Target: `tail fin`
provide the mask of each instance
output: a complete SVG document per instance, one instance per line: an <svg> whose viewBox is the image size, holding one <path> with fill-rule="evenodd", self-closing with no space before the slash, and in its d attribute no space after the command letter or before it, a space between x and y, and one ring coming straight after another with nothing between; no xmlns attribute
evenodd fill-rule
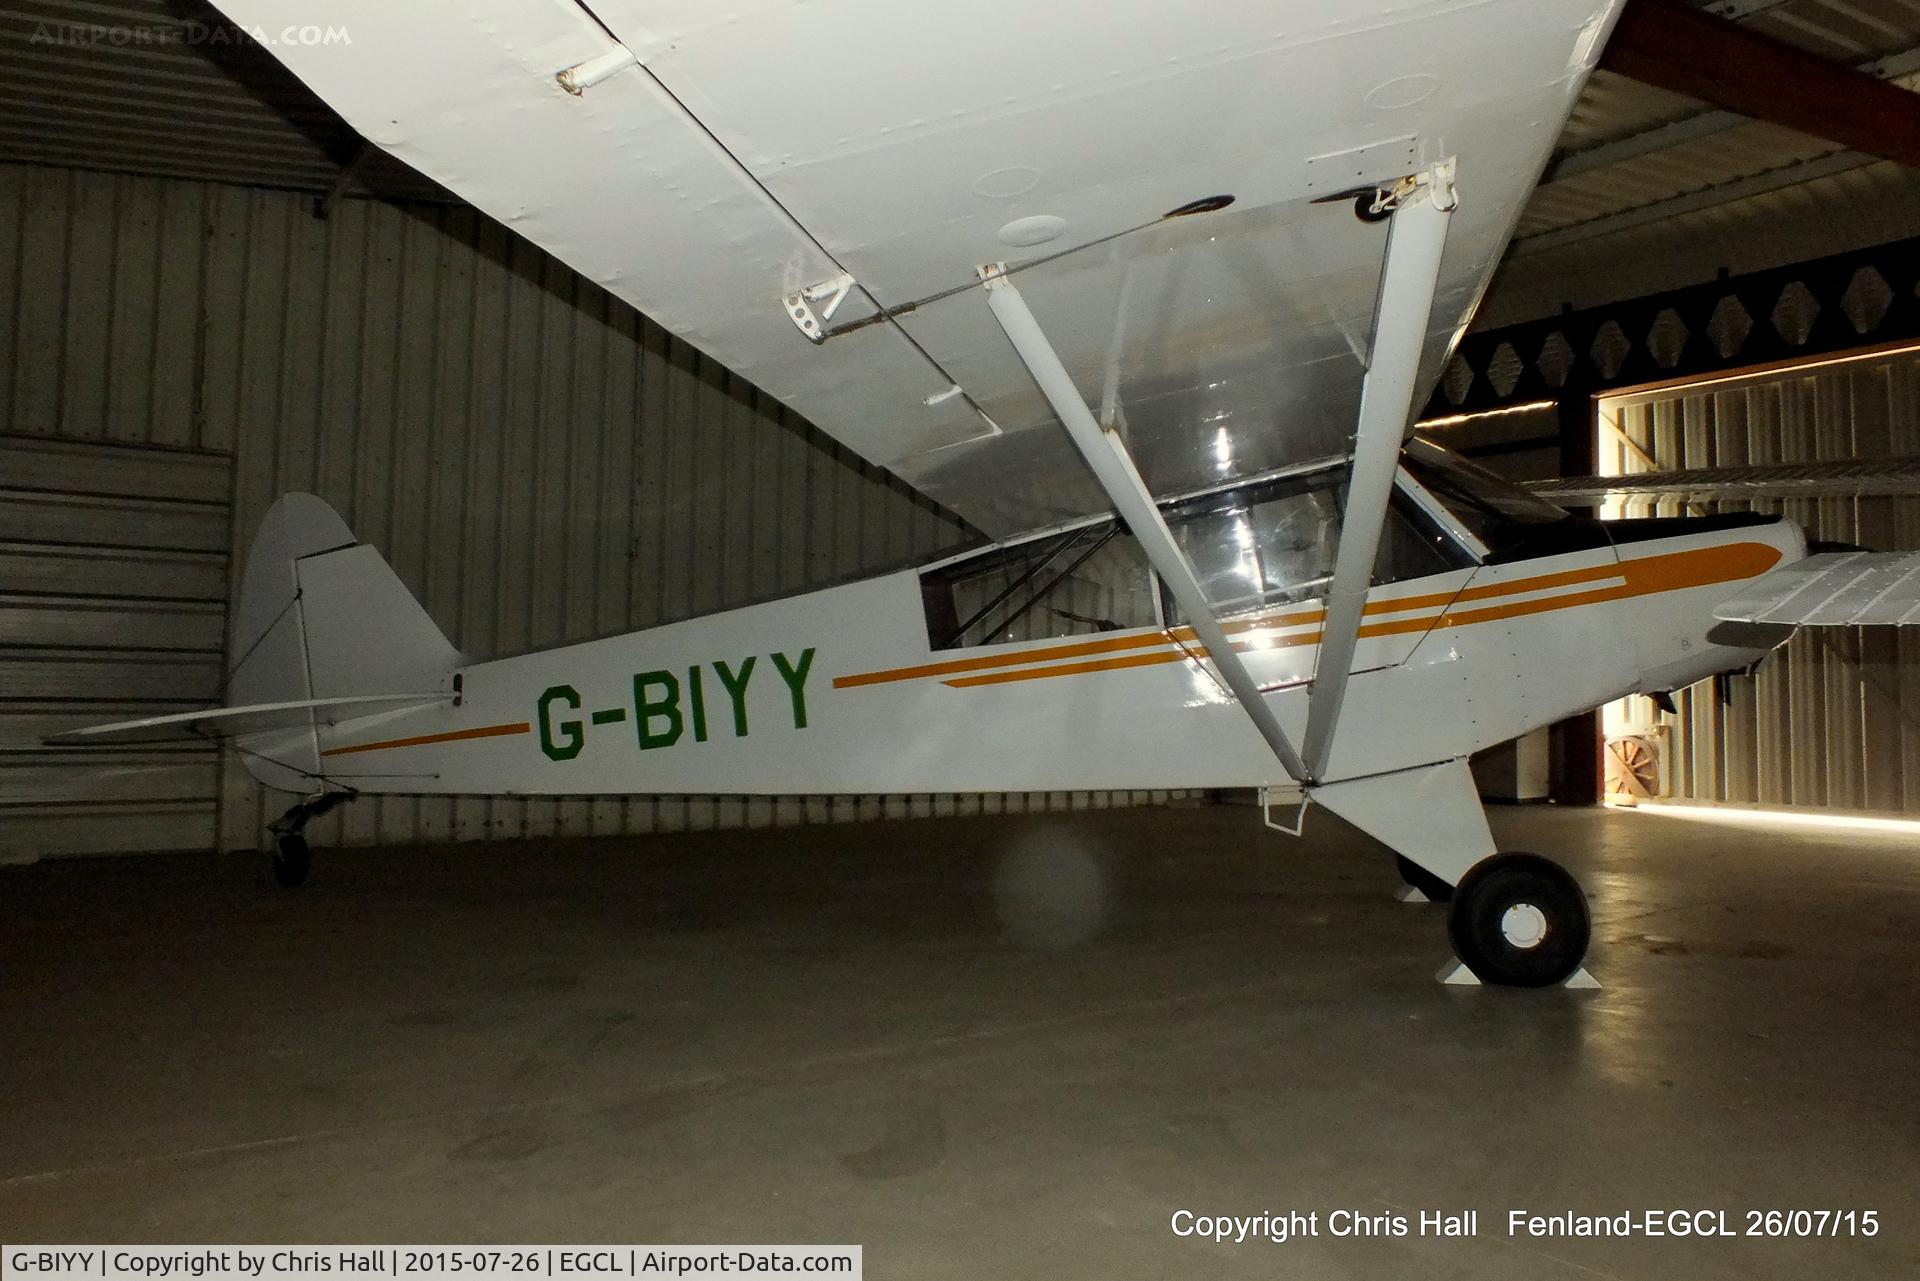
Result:
<svg viewBox="0 0 1920 1281"><path fill-rule="evenodd" d="M464 660L374 548L358 542L337 513L324 501L310 494L290 493L273 503L257 532L234 611L227 703L242 705L426 692L442 688ZM260 782L289 790L312 790L319 772L318 743L312 724L302 728L243 735L236 740L250 771Z"/></svg>

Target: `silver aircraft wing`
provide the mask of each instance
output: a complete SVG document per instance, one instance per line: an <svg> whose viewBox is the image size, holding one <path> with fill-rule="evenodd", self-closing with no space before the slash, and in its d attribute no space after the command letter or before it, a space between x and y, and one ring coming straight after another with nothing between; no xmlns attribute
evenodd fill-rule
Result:
<svg viewBox="0 0 1920 1281"><path fill-rule="evenodd" d="M1806 626L1920 625L1920 552L1848 552L1815 554L1768 572L1715 609L1715 617L1724 621L1786 624Z"/></svg>

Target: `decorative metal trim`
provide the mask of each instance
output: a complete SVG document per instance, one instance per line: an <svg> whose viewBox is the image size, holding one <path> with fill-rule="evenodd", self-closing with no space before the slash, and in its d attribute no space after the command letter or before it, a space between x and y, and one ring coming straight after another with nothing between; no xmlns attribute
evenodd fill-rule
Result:
<svg viewBox="0 0 1920 1281"><path fill-rule="evenodd" d="M1844 352L1868 345L1920 338L1920 237L1583 310L1465 336L1459 345L1426 409L1425 417L1481 412L1522 402L1573 398Z"/></svg>

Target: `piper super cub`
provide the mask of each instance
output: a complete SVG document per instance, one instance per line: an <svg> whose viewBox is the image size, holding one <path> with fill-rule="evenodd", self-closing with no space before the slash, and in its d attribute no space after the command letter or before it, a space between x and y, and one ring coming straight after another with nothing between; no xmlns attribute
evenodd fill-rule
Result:
<svg viewBox="0 0 1920 1281"><path fill-rule="evenodd" d="M1496 849L1467 768L1468 754L1634 691L1662 692L1756 662L1802 621L1893 621L1920 602L1920 560L1815 554L1794 524L1760 515L1602 523L1568 516L1408 433L1481 294L1621 7L1619 0L1313 0L1204 4L744 0L721 8L688 0L220 0L250 30L317 20L351 31L351 45L276 44L271 50L361 132L972 522L986 544L923 566L616 637L483 661L459 654L384 562L316 497L290 494L269 510L243 571L226 708L82 731L72 741L187 729L231 732L257 779L305 796L277 825L282 880L306 875L305 821L355 794L855 793L1248 787L1327 807L1393 850L1414 883L1450 901L1450 939L1468 971L1489 982L1544 986L1578 976L1590 931L1581 888L1549 859Z"/></svg>

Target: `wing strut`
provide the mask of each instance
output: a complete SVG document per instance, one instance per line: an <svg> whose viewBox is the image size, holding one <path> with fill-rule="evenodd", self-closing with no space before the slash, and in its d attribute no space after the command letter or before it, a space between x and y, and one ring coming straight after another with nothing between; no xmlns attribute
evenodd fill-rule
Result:
<svg viewBox="0 0 1920 1281"><path fill-rule="evenodd" d="M1291 778L1304 784L1308 779L1300 757L1217 621L1201 587L1118 434L1100 426L1017 289L1005 275L1001 265L980 268L992 312L1118 512L1178 602L1223 679Z"/></svg>
<svg viewBox="0 0 1920 1281"><path fill-rule="evenodd" d="M1392 217L1376 312L1375 332L1362 394L1347 496L1314 679L1309 695L1307 727L1304 742L1306 768L1313 781L1324 778L1342 706L1400 454L1414 406L1418 368L1430 318L1451 211L1456 206L1452 160L1438 164L1401 186Z"/></svg>

